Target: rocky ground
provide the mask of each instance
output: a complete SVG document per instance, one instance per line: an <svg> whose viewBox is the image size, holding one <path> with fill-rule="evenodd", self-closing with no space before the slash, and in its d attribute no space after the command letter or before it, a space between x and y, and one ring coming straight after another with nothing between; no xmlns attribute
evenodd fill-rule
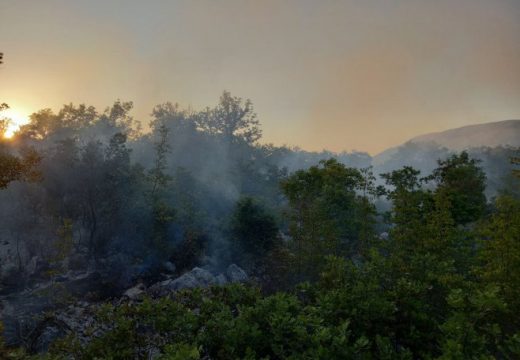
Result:
<svg viewBox="0 0 520 360"><path fill-rule="evenodd" d="M94 315L102 302L108 302L117 306L126 302L135 302L147 297L156 298L166 296L180 290L184 289L248 281L248 276L241 268L234 264L227 267L225 271L216 273L197 267L179 276L175 276L175 266L170 263L164 263L157 281L149 283L138 278L139 268L117 271L118 267L111 264L109 272L101 267L95 270L77 271L69 271L63 275L57 275L45 281L37 278L40 271L37 258L34 262L35 267L22 288L14 284L4 285L0 301L0 314L4 327L4 336L6 344L12 346L22 346L33 352L44 352L55 339L70 333L76 334L82 342L87 341L99 332L107 331L102 327L96 327Z"/></svg>

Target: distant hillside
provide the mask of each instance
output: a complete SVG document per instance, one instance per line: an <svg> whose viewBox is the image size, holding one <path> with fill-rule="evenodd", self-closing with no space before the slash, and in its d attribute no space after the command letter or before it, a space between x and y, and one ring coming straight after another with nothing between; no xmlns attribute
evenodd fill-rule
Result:
<svg viewBox="0 0 520 360"><path fill-rule="evenodd" d="M494 147L502 145L520 146L520 120L508 120L497 122L473 125L471 125L439 132L422 135L411 139L410 141L417 143L434 142L451 150L461 150L481 146Z"/></svg>
<svg viewBox="0 0 520 360"><path fill-rule="evenodd" d="M375 167L384 164L396 155L403 146L418 145L420 149L424 146L431 148L445 148L452 151L459 151L472 148L481 147L488 147L507 146L520 147L520 120L507 120L503 121L466 126L449 130L421 135L413 138L401 145L387 149L374 157L372 163Z"/></svg>
<svg viewBox="0 0 520 360"><path fill-rule="evenodd" d="M406 166L411 166L421 171L423 175L429 174L437 165L437 160L446 158L454 153L467 149L472 157L481 160L481 165L486 173L488 186L486 192L487 196L493 196L499 191L506 188L516 193L520 190L517 182L512 182L510 178L513 167L510 162L511 157L518 156L514 148L520 147L520 120L510 120L504 121L463 127L446 131L418 136L398 146L388 149L372 158L375 174L385 173Z"/></svg>

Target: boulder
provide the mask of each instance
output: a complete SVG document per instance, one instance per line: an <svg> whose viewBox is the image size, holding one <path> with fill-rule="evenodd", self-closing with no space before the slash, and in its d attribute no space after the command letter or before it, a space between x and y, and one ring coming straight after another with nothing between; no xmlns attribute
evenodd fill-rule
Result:
<svg viewBox="0 0 520 360"><path fill-rule="evenodd" d="M230 264L226 270L226 276L229 282L233 283L238 282L246 282L248 281L248 277L244 270L243 270L235 264Z"/></svg>
<svg viewBox="0 0 520 360"><path fill-rule="evenodd" d="M195 268L179 277L171 281L170 286L172 290L179 290L187 288L203 287L207 287L211 285L216 284L216 279L209 271L196 267Z"/></svg>
<svg viewBox="0 0 520 360"><path fill-rule="evenodd" d="M143 284L139 284L129 289L124 292L123 296L131 300L136 300L142 297L145 293L145 287Z"/></svg>
<svg viewBox="0 0 520 360"><path fill-rule="evenodd" d="M175 264L169 261L167 261L163 263L162 266L164 270L170 273L174 273L176 271L176 267Z"/></svg>
<svg viewBox="0 0 520 360"><path fill-rule="evenodd" d="M217 285L224 285L228 283L228 281L225 275L224 274L220 274L215 277Z"/></svg>
<svg viewBox="0 0 520 360"><path fill-rule="evenodd" d="M172 291L176 291L184 289L202 287L207 287L211 285L217 284L217 279L209 271L196 267L195 268L175 279L166 280L155 284L150 287L149 292L155 296L162 296Z"/></svg>

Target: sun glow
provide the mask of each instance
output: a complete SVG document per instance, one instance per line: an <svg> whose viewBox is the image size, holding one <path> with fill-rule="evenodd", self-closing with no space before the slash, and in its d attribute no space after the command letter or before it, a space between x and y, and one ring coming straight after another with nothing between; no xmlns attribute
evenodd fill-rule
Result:
<svg viewBox="0 0 520 360"><path fill-rule="evenodd" d="M8 125L3 135L6 138L12 138L13 136L20 127L25 124L29 122L28 116L19 111L10 108L5 110L0 113L0 119L8 119L9 121Z"/></svg>

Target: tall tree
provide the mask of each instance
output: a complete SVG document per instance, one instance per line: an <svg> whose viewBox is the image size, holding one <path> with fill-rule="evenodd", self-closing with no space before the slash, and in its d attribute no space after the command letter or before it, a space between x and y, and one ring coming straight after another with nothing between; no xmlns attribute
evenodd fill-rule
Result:
<svg viewBox="0 0 520 360"><path fill-rule="evenodd" d="M240 263L241 266L253 264L266 256L275 246L278 234L278 228L275 219L266 209L251 198L247 197L241 199L237 202L235 210L232 216L230 229L232 241L234 260Z"/></svg>
<svg viewBox="0 0 520 360"><path fill-rule="evenodd" d="M486 198L484 194L486 183L486 177L484 171L478 165L479 161L469 157L466 151L453 155L447 159L438 161L438 166L428 179L434 180L437 185L437 192L444 192L451 204L452 217L457 224L466 224L477 220L484 212L486 205Z"/></svg>
<svg viewBox="0 0 520 360"><path fill-rule="evenodd" d="M282 190L289 201L290 232L293 239L297 256L297 270L304 276L316 276L325 256L330 255L355 255L364 232L368 230L362 225L366 222L360 218L364 216L370 217L374 215L367 207L362 197L357 194L365 188L365 179L359 170L346 167L334 159L322 160L318 166L313 166L306 170L300 170L296 172L281 183Z"/></svg>
<svg viewBox="0 0 520 360"><path fill-rule="evenodd" d="M259 140L262 134L257 117L250 99L244 101L242 98L232 96L229 91L224 91L220 98L219 104L214 108L208 108L199 114L196 121L199 128L211 134L220 135L224 138L224 140L230 143L238 141L242 141L248 144L252 144Z"/></svg>
<svg viewBox="0 0 520 360"><path fill-rule="evenodd" d="M151 239L152 250L158 257L167 258L169 254L168 237L168 229L173 219L173 209L166 200L166 190L173 178L167 172L167 156L170 150L168 141L169 130L164 121L152 122L153 129L153 133L156 138L154 145L155 151L155 157L154 166L149 171L149 180L151 187L150 194L150 198L152 210L152 234Z"/></svg>

